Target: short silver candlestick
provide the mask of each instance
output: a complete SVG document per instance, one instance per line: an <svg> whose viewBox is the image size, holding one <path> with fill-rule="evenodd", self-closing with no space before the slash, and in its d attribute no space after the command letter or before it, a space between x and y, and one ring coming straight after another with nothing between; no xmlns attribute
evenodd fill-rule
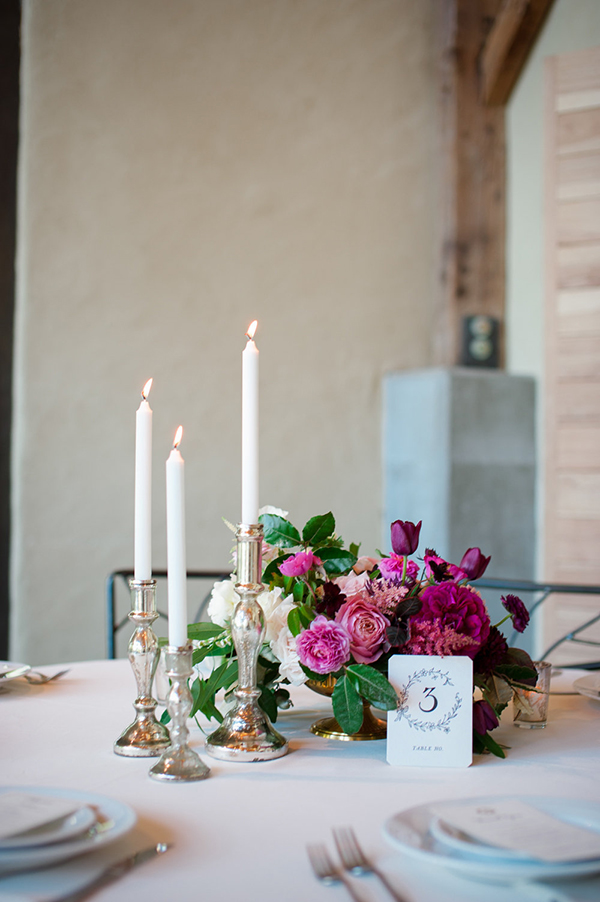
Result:
<svg viewBox="0 0 600 902"><path fill-rule="evenodd" d="M156 609L156 580L137 580L133 579L129 581L131 596L131 610L128 616L136 626L129 644L129 660L136 680L138 695L134 702L136 717L133 723L127 727L114 744L114 751L117 755L132 757L151 757L160 755L170 743L169 729L156 720L155 713L157 702L152 696L152 685L160 653L158 640L152 628L152 624L159 616Z"/></svg>
<svg viewBox="0 0 600 902"><path fill-rule="evenodd" d="M237 580L235 589L240 598L235 607L231 623L232 637L237 653L239 669L238 687L234 692L236 699L233 707L227 713L220 727L207 738L206 749L208 753L218 759L232 761L258 761L271 760L285 755L288 750L288 741L274 729L265 713L258 704L260 692L257 688L257 661L265 630L264 614L256 598L263 590L261 576L263 529L262 525L242 525L237 528Z"/></svg>
<svg viewBox="0 0 600 902"><path fill-rule="evenodd" d="M192 664L192 643L182 646L167 646L163 651L165 662L165 673L172 683L166 704L171 718L171 745L162 755L158 762L150 769L149 774L154 779L166 782L199 781L209 776L210 770L188 744L188 733L187 720L192 708L192 697L188 684L188 680L193 671Z"/></svg>

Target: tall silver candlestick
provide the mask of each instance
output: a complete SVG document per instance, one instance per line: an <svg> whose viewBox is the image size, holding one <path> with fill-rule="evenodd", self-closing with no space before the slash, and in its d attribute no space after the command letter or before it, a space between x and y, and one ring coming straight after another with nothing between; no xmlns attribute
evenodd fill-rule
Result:
<svg viewBox="0 0 600 902"><path fill-rule="evenodd" d="M164 649L165 671L171 682L171 686L167 701L168 710L171 717L171 745L162 755L158 762L150 769L149 774L154 779L167 782L197 781L209 776L210 770L193 750L188 745L188 734L187 720L192 708L192 698L187 681L193 672L192 663L193 646L189 643L182 647L168 646Z"/></svg>
<svg viewBox="0 0 600 902"><path fill-rule="evenodd" d="M152 696L152 685L160 653L158 640L152 628L153 623L159 615L156 610L156 580L137 580L133 579L129 581L131 596L131 610L128 616L136 626L129 644L129 660L136 680L138 695L134 702L136 717L115 742L113 747L116 754L131 757L151 757L160 755L170 742L169 730L155 718L157 702Z"/></svg>
<svg viewBox="0 0 600 902"><path fill-rule="evenodd" d="M206 751L215 758L232 761L259 761L275 759L286 754L288 750L288 741L274 729L265 713L258 704L260 692L257 688L257 661L265 630L264 614L256 598L262 590L261 575L263 530L262 525L242 525L238 526L236 535L237 545L237 580L235 589L240 598L235 607L231 624L233 641L236 649L239 668L238 687L234 692L236 701L217 730L207 738Z"/></svg>

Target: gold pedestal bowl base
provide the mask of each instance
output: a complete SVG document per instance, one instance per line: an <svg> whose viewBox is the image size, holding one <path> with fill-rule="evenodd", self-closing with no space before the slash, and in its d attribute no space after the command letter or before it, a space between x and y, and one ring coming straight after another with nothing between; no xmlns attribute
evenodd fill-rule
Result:
<svg viewBox="0 0 600 902"><path fill-rule="evenodd" d="M351 734L344 731L333 716L320 719L311 725L310 731L314 734L322 737L344 741L361 741L385 739L387 734L387 723L374 716L369 703L363 700L363 721L359 730ZM320 682L308 680L306 685L318 694L331 697L336 682L335 678L328 676L326 681Z"/></svg>

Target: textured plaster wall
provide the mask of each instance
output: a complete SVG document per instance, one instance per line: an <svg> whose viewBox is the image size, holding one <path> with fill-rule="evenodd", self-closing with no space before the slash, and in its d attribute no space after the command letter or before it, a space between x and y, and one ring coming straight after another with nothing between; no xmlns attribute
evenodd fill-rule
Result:
<svg viewBox="0 0 600 902"><path fill-rule="evenodd" d="M15 391L11 655L35 663L102 657L105 649L103 582L109 571L132 563L134 414L145 379L154 376L154 563L165 567L164 464L177 424L185 425L182 451L187 463L188 567L227 566L231 540L220 518L239 519L240 359L245 328L258 317L261 358L261 501L285 507L300 525L310 515L332 509L347 540L362 540L365 552L381 544L381 379L384 371L429 365L431 303L434 287L436 74L431 1L419 0L24 0Z"/></svg>

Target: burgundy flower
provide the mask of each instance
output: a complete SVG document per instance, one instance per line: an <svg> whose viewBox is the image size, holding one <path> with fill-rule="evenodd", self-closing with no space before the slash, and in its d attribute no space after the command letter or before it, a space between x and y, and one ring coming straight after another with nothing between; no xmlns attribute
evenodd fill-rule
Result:
<svg viewBox="0 0 600 902"><path fill-rule="evenodd" d="M475 673L488 675L492 673L499 664L502 663L508 649L507 641L503 635L497 627L491 626L488 638L485 644L480 648L475 657L473 666Z"/></svg>
<svg viewBox="0 0 600 902"><path fill-rule="evenodd" d="M482 736L486 734L488 730L494 730L499 724L499 720L491 705L486 701L482 699L473 703L473 728L475 732Z"/></svg>
<svg viewBox="0 0 600 902"><path fill-rule="evenodd" d="M355 595L348 599L342 606L336 615L336 622L342 626L350 638L350 650L356 662L360 663L369 664L378 659L382 653L389 650L390 644L387 638L386 631L390 624L389 619L379 611L375 605L367 601L361 595Z"/></svg>
<svg viewBox="0 0 600 902"><path fill-rule="evenodd" d="M457 581L468 579L468 574L457 566L444 560L436 554L435 550L426 548L424 556L425 570L427 578L433 578L436 582L440 582L451 579Z"/></svg>
<svg viewBox="0 0 600 902"><path fill-rule="evenodd" d="M309 628L300 633L296 639L296 648L300 662L314 672L321 674L335 673L350 657L350 639L343 627L319 614L312 622Z"/></svg>
<svg viewBox="0 0 600 902"><path fill-rule="evenodd" d="M502 604L511 616L514 629L518 632L522 633L528 625L530 618L529 612L520 598L513 595L501 596Z"/></svg>
<svg viewBox="0 0 600 902"><path fill-rule="evenodd" d="M485 557L479 548L469 548L464 554L459 566L460 569L465 572L470 579L477 579L481 577L486 569L492 556Z"/></svg>
<svg viewBox="0 0 600 902"><path fill-rule="evenodd" d="M487 639L490 631L490 620L483 600L477 591L470 587L453 582L447 581L426 587L421 594L422 607L412 623L440 623L451 628L457 633L467 636L473 640L473 645L464 652L473 658Z"/></svg>
<svg viewBox="0 0 600 902"><path fill-rule="evenodd" d="M419 537L422 521L416 525L409 521L396 520L391 525L391 542L393 550L396 554L405 556L414 553L418 547Z"/></svg>
<svg viewBox="0 0 600 902"><path fill-rule="evenodd" d="M323 586L323 594L320 600L316 603L315 608L318 614L325 614L328 618L333 619L341 606L346 601L346 596L342 591L338 585L331 581L326 581Z"/></svg>

